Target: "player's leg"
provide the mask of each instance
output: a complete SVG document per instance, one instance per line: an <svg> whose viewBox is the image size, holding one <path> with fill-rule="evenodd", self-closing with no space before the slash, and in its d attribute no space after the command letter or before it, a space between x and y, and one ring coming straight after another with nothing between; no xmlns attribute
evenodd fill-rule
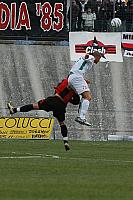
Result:
<svg viewBox="0 0 133 200"><path fill-rule="evenodd" d="M73 74L69 76L68 81L68 82L70 86L71 87L76 90L77 93L82 96L82 99L80 103L79 116L74 120L76 121L83 125L85 125L90 126L91 124L86 121L85 117L89 107L91 98L90 90L87 83L84 79L83 76L75 74Z"/></svg>
<svg viewBox="0 0 133 200"><path fill-rule="evenodd" d="M38 104L38 103L29 104L19 107L14 107L11 103L10 101L7 105L8 108L10 112L10 114L14 114L18 112L28 112L32 110L38 110L39 109Z"/></svg>
<svg viewBox="0 0 133 200"><path fill-rule="evenodd" d="M74 120L84 125L91 126L91 124L90 123L86 121L86 114L88 110L90 103L91 99L91 95L89 91L86 91L81 94L82 96L81 103L80 101L79 112L78 110L79 116Z"/></svg>
<svg viewBox="0 0 133 200"><path fill-rule="evenodd" d="M32 110L44 110L48 112L50 109L48 104L47 101L48 97L47 99L43 99L37 102L38 103L27 104L20 107L14 107L11 103L10 101L7 105L7 106L10 112L10 114L14 114L18 112L28 112Z"/></svg>
<svg viewBox="0 0 133 200"><path fill-rule="evenodd" d="M67 136L68 132L67 127L64 122L59 122L59 123L61 129L61 133L63 137L64 145L64 146L66 150L66 151L70 150L70 147L68 143L68 134Z"/></svg>
<svg viewBox="0 0 133 200"><path fill-rule="evenodd" d="M54 110L53 111L53 116L57 119L61 129L61 133L63 138L64 144L64 146L67 152L70 148L68 142L68 132L67 127L65 123L65 111L66 113L65 107L61 104L60 103L60 99L59 102L56 102L56 106Z"/></svg>

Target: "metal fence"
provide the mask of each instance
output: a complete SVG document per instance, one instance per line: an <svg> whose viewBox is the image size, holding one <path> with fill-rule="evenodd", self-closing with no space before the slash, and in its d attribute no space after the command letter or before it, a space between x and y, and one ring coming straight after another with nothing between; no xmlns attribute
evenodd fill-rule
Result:
<svg viewBox="0 0 133 200"><path fill-rule="evenodd" d="M118 31L122 32L127 31L132 32L133 30L133 0L128 0L128 2L126 1L128 3L123 2L123 0L100 0L102 1L93 0L95 1L89 0L80 1L76 0L71 0L73 1L68 1L69 3L68 11L67 15L69 31L86 31L85 21L87 21L89 25L88 24L88 29L87 31L104 32L114 32ZM111 20L114 18L119 18L121 21L121 26L117 27L113 27L111 24ZM88 18L84 19L84 18L84 14L86 14ZM92 26L91 30L89 27L90 23Z"/></svg>

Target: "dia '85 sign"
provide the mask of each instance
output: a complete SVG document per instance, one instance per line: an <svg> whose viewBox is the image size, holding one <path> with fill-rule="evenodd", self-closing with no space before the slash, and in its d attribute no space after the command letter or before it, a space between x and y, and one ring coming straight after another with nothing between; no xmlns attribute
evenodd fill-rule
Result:
<svg viewBox="0 0 133 200"><path fill-rule="evenodd" d="M27 0L22 1L20 0L14 0L10 1L6 0L2 0L4 1L0 1L0 34L5 35L3 34L10 35L33 35L39 36L40 35L45 36L58 34L62 33L65 29L65 24L66 4L66 0L41 0L43 1Z"/></svg>

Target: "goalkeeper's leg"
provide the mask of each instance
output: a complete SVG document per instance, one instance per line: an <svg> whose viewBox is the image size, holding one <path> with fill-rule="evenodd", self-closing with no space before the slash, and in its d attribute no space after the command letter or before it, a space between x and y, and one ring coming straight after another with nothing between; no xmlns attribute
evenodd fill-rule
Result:
<svg viewBox="0 0 133 200"><path fill-rule="evenodd" d="M39 108L37 103L33 104L29 104L19 107L14 107L11 103L10 101L7 105L8 108L10 112L10 114L15 114L17 112L28 112L32 110L38 110Z"/></svg>
<svg viewBox="0 0 133 200"><path fill-rule="evenodd" d="M39 102L30 104L27 104L20 107L14 107L11 103L10 101L7 105L7 106L10 112L10 114L15 114L17 112L28 112L32 110L44 110L48 112L49 110L49 108L47 104L46 103L45 99L40 100Z"/></svg>

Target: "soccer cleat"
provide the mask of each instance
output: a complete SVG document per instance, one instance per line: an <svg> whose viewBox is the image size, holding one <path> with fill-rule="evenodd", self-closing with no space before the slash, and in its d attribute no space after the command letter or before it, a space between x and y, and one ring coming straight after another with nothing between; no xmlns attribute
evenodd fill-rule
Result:
<svg viewBox="0 0 133 200"><path fill-rule="evenodd" d="M15 109L14 108L11 104L11 102L10 102L6 104L8 105L7 106L10 112L10 114L12 114L16 113Z"/></svg>
<svg viewBox="0 0 133 200"><path fill-rule="evenodd" d="M65 149L66 151L70 150L70 147L68 143L64 143Z"/></svg>
<svg viewBox="0 0 133 200"><path fill-rule="evenodd" d="M91 126L91 124L90 123L85 120L87 119L81 119L80 117L76 117L75 120L77 122L81 124L82 125Z"/></svg>

